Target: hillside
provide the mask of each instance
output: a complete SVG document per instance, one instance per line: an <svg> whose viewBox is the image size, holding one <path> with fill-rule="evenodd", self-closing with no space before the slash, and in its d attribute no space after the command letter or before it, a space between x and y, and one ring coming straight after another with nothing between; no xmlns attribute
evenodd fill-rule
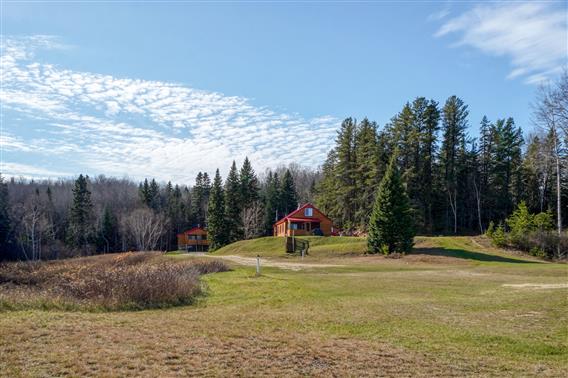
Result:
<svg viewBox="0 0 568 378"><path fill-rule="evenodd" d="M471 260L489 262L494 261L523 260L534 261L535 259L527 255L501 249L494 247L485 237L449 236L442 237L416 237L413 252L405 258L412 261L423 260L436 260L435 257ZM304 240L308 240L310 244L309 254L306 259L324 260L331 258L362 256L366 254L367 249L366 238L362 237L324 237L311 236L300 238ZM247 257L260 256L264 258L296 258L295 256L286 254L284 249L285 241L283 237L264 237L255 239L236 242L211 253L212 256L222 256L233 255Z"/></svg>
<svg viewBox="0 0 568 378"><path fill-rule="evenodd" d="M300 238L303 240L308 240L310 244L309 254L313 257L334 256L340 255L361 254L365 253L366 249L366 239L358 237L327 237L310 236ZM281 237L264 237L255 239L236 242L222 248L214 252L213 255L237 255L246 256L277 257L286 256L284 249L285 243L285 238Z"/></svg>

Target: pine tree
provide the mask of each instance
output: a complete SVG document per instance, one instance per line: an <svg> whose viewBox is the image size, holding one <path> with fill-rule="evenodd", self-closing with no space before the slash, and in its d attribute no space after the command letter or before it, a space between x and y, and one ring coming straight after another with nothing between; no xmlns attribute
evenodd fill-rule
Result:
<svg viewBox="0 0 568 378"><path fill-rule="evenodd" d="M89 244L92 240L93 234L93 206L91 200L91 194L87 187L88 185L88 177L84 176L81 174L75 182L75 185L73 191L73 202L70 214L68 234L68 241L71 246L82 249L85 253Z"/></svg>
<svg viewBox="0 0 568 378"><path fill-rule="evenodd" d="M8 241L11 227L11 222L8 210L9 206L9 197L7 184L4 182L4 178L0 175L0 250L3 254L7 253L9 240ZM0 256L0 261L3 257L5 256Z"/></svg>
<svg viewBox="0 0 568 378"><path fill-rule="evenodd" d="M336 220L339 224L339 226L347 230L352 230L355 222L355 203L356 199L355 190L355 151L354 153L355 141L356 121L351 118L347 118L342 123L336 139L336 148L337 160L334 171L336 179L336 189L337 198L336 198L339 216Z"/></svg>
<svg viewBox="0 0 568 378"><path fill-rule="evenodd" d="M161 201L160 190L159 186L155 179L152 179L150 183L148 195L149 199L149 207L156 211L160 209L161 209L162 205Z"/></svg>
<svg viewBox="0 0 568 378"><path fill-rule="evenodd" d="M399 253L407 253L411 251L413 244L414 231L412 211L409 204L409 200L402 182L400 174L393 158L387 169L386 173L379 186L369 224L368 245L368 249L370 253L376 253L381 252L387 254L398 252Z"/></svg>
<svg viewBox="0 0 568 378"><path fill-rule="evenodd" d="M198 172L196 178L194 187L192 189L192 194L193 216L192 216L196 223L201 225L204 224L206 218L205 213L206 205L206 198L204 176L202 172Z"/></svg>
<svg viewBox="0 0 568 378"><path fill-rule="evenodd" d="M100 243L102 244L102 248L105 253L116 251L119 249L118 240L118 220L109 206L105 206L102 214L100 229L99 233Z"/></svg>
<svg viewBox="0 0 568 378"><path fill-rule="evenodd" d="M223 192L222 179L217 168L210 194L208 206L208 219L207 217L209 246L210 250L215 250L227 244L228 239L227 234L225 211L224 190Z"/></svg>
<svg viewBox="0 0 568 378"><path fill-rule="evenodd" d="M150 207L151 200L150 193L150 188L149 183L147 178L145 178L144 182L139 184L138 193L139 193L139 197L142 203L149 207Z"/></svg>
<svg viewBox="0 0 568 378"><path fill-rule="evenodd" d="M273 224L278 220L279 196L279 188L280 184L277 173L273 174L272 171L269 171L267 177L264 190L264 229L265 235L272 235L273 229Z"/></svg>
<svg viewBox="0 0 568 378"><path fill-rule="evenodd" d="M240 190L240 194L243 208L247 208L251 206L254 202L258 200L259 196L259 186L258 179L247 156L246 156L240 171L240 176L239 178L241 187Z"/></svg>
<svg viewBox="0 0 568 378"><path fill-rule="evenodd" d="M436 101L430 100L426 106L423 115L423 128L420 138L420 150L421 168L419 171L419 181L424 224L424 231L432 234L434 226L433 211L435 185L436 163L437 134L439 130L439 126L440 112Z"/></svg>
<svg viewBox="0 0 568 378"><path fill-rule="evenodd" d="M464 161L459 157L464 155L463 151L465 144L468 112L467 107L462 100L455 96L451 96L446 102L442 111L442 119L444 135L440 157L442 167L444 174L444 189L447 200L446 223L448 229L452 223L451 228L455 234L458 230L458 213L461 209L457 199L458 195L458 173L461 169L460 164Z"/></svg>
<svg viewBox="0 0 568 378"><path fill-rule="evenodd" d="M294 210L298 207L298 198L293 178L291 173L289 169L287 169L282 179L281 183L279 196L280 204L280 210L282 214L287 214Z"/></svg>
<svg viewBox="0 0 568 378"><path fill-rule="evenodd" d="M235 161L233 162L225 184L225 220L228 236L228 240L230 243L243 239L243 234L241 212L242 208L241 203L241 187Z"/></svg>
<svg viewBox="0 0 568 378"><path fill-rule="evenodd" d="M377 137L376 124L373 122L369 122L367 118L364 118L358 127L355 138L355 176L356 200L355 223L358 229L365 230L373 207L374 195L379 183L378 173L379 159L379 149Z"/></svg>

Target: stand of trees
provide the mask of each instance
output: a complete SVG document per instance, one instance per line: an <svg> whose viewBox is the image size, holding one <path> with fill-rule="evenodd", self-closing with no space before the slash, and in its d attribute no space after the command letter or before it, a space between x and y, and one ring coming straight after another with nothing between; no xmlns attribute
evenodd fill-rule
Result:
<svg viewBox="0 0 568 378"><path fill-rule="evenodd" d="M333 219L346 233L367 233L375 196L394 151L398 151L395 163L407 192L418 232L423 234L444 233L453 234L484 233L492 220L496 224L504 222L521 201L525 201L530 212L537 213L549 210L556 214L556 230L560 236L567 216L568 184L565 172L568 162L568 118L567 113L568 81L566 73L554 86L543 88L535 107L536 132L525 140L521 130L510 117L490 121L486 116L481 121L479 139L468 135L468 107L459 97L452 96L442 105L421 96L408 103L380 131L376 123L365 118L360 123L350 117L343 121L334 144L322 168L322 177L315 189L316 204Z"/></svg>
<svg viewBox="0 0 568 378"><path fill-rule="evenodd" d="M74 180L38 181L12 178L7 181L0 176L0 259L17 259L32 260L61 258L73 256L134 250L177 250L177 234L194 226L209 226L214 236L216 223L223 230L213 247L218 247L233 241L272 234L272 223L297 207L299 201L309 201L319 172L293 164L288 167L279 167L273 171L268 171L259 179L247 157L240 169L233 165L225 183L217 176L212 184L207 172L199 172L193 186L158 183L155 179L146 179L138 184L126 179L109 178L102 176L91 178L81 175ZM220 204L215 206L214 196ZM219 219L219 207L223 213Z"/></svg>

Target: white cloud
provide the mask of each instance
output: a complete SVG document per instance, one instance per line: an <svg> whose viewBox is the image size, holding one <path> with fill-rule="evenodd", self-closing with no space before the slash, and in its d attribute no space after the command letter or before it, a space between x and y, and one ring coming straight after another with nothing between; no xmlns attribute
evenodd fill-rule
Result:
<svg viewBox="0 0 568 378"><path fill-rule="evenodd" d="M555 7L548 3L515 2L486 5L479 5L457 17L449 19L440 28L434 36L440 37L452 34L459 34L459 39L456 46L471 46L487 54L497 56L504 56L510 58L513 68L508 78L524 77L526 83L537 83L559 73L567 63L568 45L568 31L566 7L561 8Z"/></svg>
<svg viewBox="0 0 568 378"><path fill-rule="evenodd" d="M191 88L180 84L115 77L93 73L72 71L38 61L35 51L40 48L62 48L56 39L43 36L39 38L7 40L7 48L3 52L2 89L0 97L5 108L41 121L41 137L34 141L19 135L19 142L41 146L33 152L48 154L56 153L79 164L86 174L103 173L111 175L128 175L134 178L152 177L179 182L192 182L198 170L212 172L218 167L225 172L232 160L242 161L247 154L259 171L295 160L308 165L320 165L332 143L339 121L329 116L307 119L295 114L278 113L266 107L255 106L246 98ZM22 130L9 130L13 135Z"/></svg>
<svg viewBox="0 0 568 378"><path fill-rule="evenodd" d="M2 171L1 173L3 177L20 177L28 179L47 179L57 177L68 177L73 176L68 172L57 170L53 170L36 166L11 162L4 162L2 165Z"/></svg>

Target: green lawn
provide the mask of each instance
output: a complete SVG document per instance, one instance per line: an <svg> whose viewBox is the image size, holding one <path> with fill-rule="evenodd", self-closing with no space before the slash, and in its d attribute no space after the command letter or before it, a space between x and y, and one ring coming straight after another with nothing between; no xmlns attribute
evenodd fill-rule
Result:
<svg viewBox="0 0 568 378"><path fill-rule="evenodd" d="M234 265L234 271L204 276L208 293L197 305L161 310L101 313L42 311L5 312L0 315L0 372L6 376L87 375L159 375L188 374L218 376L250 375L273 376L378 376L568 376L568 290L560 285L568 283L568 265L539 261L492 248L481 238L418 238L415 253L399 259L363 255L365 240L356 238L311 238L313 253L303 261L328 262L341 266L302 269L298 271L264 267L260 277L255 277L254 268ZM284 255L281 238L265 238L250 242L241 242L217 251L214 255L264 256L279 262ZM300 261L300 257L283 257L288 261ZM553 285L532 287L518 286L526 284Z"/></svg>
<svg viewBox="0 0 568 378"><path fill-rule="evenodd" d="M308 236L299 238L310 242L309 254L313 256L325 257L346 254L363 254L367 249L366 238L354 237L329 237ZM277 257L285 256L285 237L264 237L259 239L247 240L233 243L218 250L213 253L215 255L235 255L246 256Z"/></svg>

